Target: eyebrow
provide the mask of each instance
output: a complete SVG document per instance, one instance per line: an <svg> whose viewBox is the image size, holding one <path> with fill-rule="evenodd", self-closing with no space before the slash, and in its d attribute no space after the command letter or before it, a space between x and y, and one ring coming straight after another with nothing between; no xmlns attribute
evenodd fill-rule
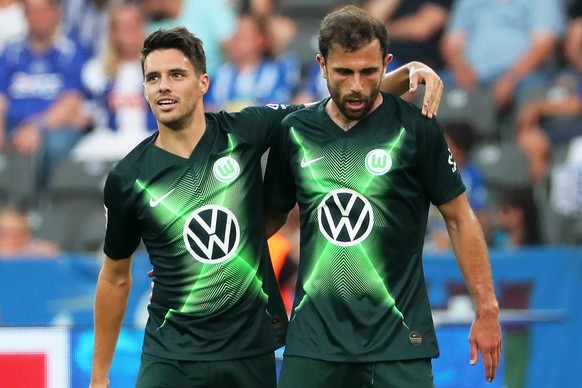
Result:
<svg viewBox="0 0 582 388"><path fill-rule="evenodd" d="M163 72L170 72L168 73L177 72L186 72L190 71L186 68L184 67L177 67L169 69L162 71L157 70L153 71L150 71L146 73L145 72L145 76L161 74Z"/></svg>

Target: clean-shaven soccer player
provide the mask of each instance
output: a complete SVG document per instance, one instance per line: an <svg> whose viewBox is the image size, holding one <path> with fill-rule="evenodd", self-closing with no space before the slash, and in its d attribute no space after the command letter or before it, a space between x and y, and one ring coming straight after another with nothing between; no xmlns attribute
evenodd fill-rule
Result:
<svg viewBox="0 0 582 388"><path fill-rule="evenodd" d="M97 284L95 307L95 344L91 382L93 388L107 386L109 372L131 285L131 258L142 239L155 272L155 285L149 310L137 387L276 387L274 350L283 344L287 319L268 255L265 232L260 159L285 115L302 107L279 105L247 108L238 113L204 113L203 98L209 85L202 42L183 28L153 32L145 41L142 53L145 93L158 123L158 132L141 143L110 171L104 189L107 223L104 251L106 256ZM407 90L409 72L413 84L427 79L435 97L440 100L440 79L432 71L419 71L418 64L394 74L396 90ZM425 109L431 114L432 100L428 100Z"/></svg>
<svg viewBox="0 0 582 388"><path fill-rule="evenodd" d="M368 387L433 387L431 359L439 354L422 267L422 254L428 211L431 203L437 205L446 222L457 259L475 303L477 314L470 333L470 361L475 364L479 350L484 360L486 379L492 382L500 359L501 337L498 310L484 239L479 225L467 202L461 177L437 121L425 119L417 107L379 91L381 77L392 56L387 54L387 34L384 25L358 8L349 5L325 17L320 29L318 61L332 97L287 116L283 121L285 130L271 148L272 158L268 161L265 182L269 211L287 212L298 202L300 211L300 256L297 285L279 384L279 388Z"/></svg>

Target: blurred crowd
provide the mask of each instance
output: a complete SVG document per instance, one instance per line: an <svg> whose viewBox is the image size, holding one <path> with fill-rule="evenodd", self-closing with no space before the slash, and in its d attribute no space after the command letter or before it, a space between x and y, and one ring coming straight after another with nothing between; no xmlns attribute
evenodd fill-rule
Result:
<svg viewBox="0 0 582 388"><path fill-rule="evenodd" d="M252 104L309 102L329 95L315 58L317 23L328 11L346 3L358 4L386 23L390 38L390 52L394 55L389 70L414 59L432 66L442 77L446 87L438 117L467 188L467 194L491 247L501 249L548 244L582 244L582 156L582 70L582 0L362 0L358 1L228 0L0 0L0 191L4 217L30 219L26 234L35 247L44 246L35 235L35 214L46 200L42 194L53 182L56 168L65 161L114 163L157 128L143 93L140 52L145 35L160 28L184 26L203 39L211 85L204 104L210 110L238 110ZM22 202L10 195L10 185L15 182L1 158L26 157L33 161L33 198ZM425 249L442 252L451 249L444 224L433 211L429 219ZM291 220L278 246L291 263L277 268L292 274L297 241L297 220ZM14 249L1 244L0 255L12 254ZM404 95L410 103L418 104L418 95ZM4 243L6 225L7 221L0 226L0 237ZM61 250L71 249L53 241ZM47 252L58 251L51 245Z"/></svg>

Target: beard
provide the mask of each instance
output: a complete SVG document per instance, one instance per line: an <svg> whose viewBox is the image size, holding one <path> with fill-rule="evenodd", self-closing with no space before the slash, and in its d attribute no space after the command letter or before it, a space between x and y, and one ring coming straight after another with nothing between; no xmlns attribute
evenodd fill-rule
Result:
<svg viewBox="0 0 582 388"><path fill-rule="evenodd" d="M337 106L342 115L351 121L360 120L367 116L370 112L379 94L379 87L373 89L369 95L358 93L352 93L342 96L340 90L329 85L328 82L328 89L332 99ZM349 103L353 102L359 102L363 103L362 107L355 110L349 107Z"/></svg>

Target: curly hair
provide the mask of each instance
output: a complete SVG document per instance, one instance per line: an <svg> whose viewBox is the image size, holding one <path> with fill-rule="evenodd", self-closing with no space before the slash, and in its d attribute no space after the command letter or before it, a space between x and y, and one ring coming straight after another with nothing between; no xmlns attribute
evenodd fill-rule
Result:
<svg viewBox="0 0 582 388"><path fill-rule="evenodd" d="M327 15L321 23L320 28L318 42L320 54L325 58L327 58L328 53L334 43L339 45L347 52L351 52L356 51L361 48L378 39L381 47L382 57L387 56L389 40L387 31L384 24L379 20L373 17L361 8L352 5L348 5Z"/></svg>

